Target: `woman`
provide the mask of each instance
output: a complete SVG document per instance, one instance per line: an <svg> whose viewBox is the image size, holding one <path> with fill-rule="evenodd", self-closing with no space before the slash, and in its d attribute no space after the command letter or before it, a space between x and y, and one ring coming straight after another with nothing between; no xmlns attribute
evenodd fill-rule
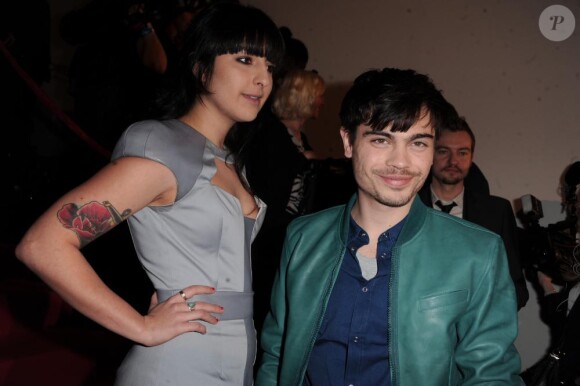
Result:
<svg viewBox="0 0 580 386"><path fill-rule="evenodd" d="M17 256L78 310L105 327L137 343L118 370L117 385L185 384L200 385L251 385L255 352L249 248L251 240L258 230L264 210L262 202L251 195L243 174L234 130L237 122L254 120L271 91L273 66L283 54L283 43L275 24L260 10L235 4L222 4L209 8L198 17L188 33L178 90L166 95L164 120L138 122L127 129L115 148L112 162L85 183L63 196L31 227L17 248ZM148 314L142 315L107 287L78 250L127 218L136 250L156 290ZM231 143L232 154L224 147Z"/></svg>
<svg viewBox="0 0 580 386"><path fill-rule="evenodd" d="M297 69L289 72L284 76L274 94L272 101L272 114L264 114L260 123L259 133L252 142L250 156L247 167L249 180L255 193L263 199L268 206L263 228L253 247L254 286L256 294L254 314L258 333L269 306L270 291L275 271L278 267L282 245L286 228L289 222L299 215L309 212L309 203L313 198L314 168L311 160L317 157L308 143L302 127L308 120L317 118L324 101L325 84L323 78L315 72Z"/></svg>
<svg viewBox="0 0 580 386"><path fill-rule="evenodd" d="M317 158L316 153L311 148L303 131L304 124L311 119L316 119L324 102L325 85L323 79L316 72L303 70L292 70L282 79L278 88L274 94L271 108L273 113L263 118L260 133L252 143L251 157L248 161L248 175L253 187L269 206L269 217L272 212L270 208L274 211L284 212L292 218L307 211L303 200L306 187L306 181L311 164L309 160Z"/></svg>
<svg viewBox="0 0 580 386"><path fill-rule="evenodd" d="M579 246L568 245L575 249L565 255L555 254L559 266L562 286L555 285L551 277L541 271L537 272L538 283L543 291L543 297L539 297L540 317L550 328L551 340L547 356L556 351L564 354L560 356L558 385L569 386L580 385L580 267L580 258L578 254ZM532 385L536 375L536 364L522 373L522 377L527 384ZM542 363L543 358L537 363Z"/></svg>

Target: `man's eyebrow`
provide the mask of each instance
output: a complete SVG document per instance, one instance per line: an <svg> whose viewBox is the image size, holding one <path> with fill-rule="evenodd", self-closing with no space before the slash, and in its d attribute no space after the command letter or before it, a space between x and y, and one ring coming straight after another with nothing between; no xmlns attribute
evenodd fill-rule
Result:
<svg viewBox="0 0 580 386"><path fill-rule="evenodd" d="M391 133L383 131L375 130L370 130L363 133L363 137L371 135L376 135L385 137L390 138L394 137L393 136Z"/></svg>
<svg viewBox="0 0 580 386"><path fill-rule="evenodd" d="M435 148L438 149L445 149L450 150L452 149L448 146L442 145L436 145ZM462 147L455 150L460 151L464 151L466 150L471 152L471 148L469 147Z"/></svg>
<svg viewBox="0 0 580 386"><path fill-rule="evenodd" d="M411 138L411 140L414 140L423 138L427 138L434 139L434 135L429 133L420 133L413 135Z"/></svg>
<svg viewBox="0 0 580 386"><path fill-rule="evenodd" d="M388 138L393 138L393 135L389 132L382 131L376 130L370 130L363 133L363 137L371 135L375 135L382 136ZM410 137L411 141L423 138L427 138L434 139L434 135L430 133L417 133Z"/></svg>

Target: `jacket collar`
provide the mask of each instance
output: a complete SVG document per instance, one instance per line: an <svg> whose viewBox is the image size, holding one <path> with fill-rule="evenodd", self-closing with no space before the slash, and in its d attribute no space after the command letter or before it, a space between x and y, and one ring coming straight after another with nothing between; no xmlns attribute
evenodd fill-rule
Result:
<svg viewBox="0 0 580 386"><path fill-rule="evenodd" d="M398 240L397 242L397 246L403 245L408 242L415 238L419 234L421 229L422 229L429 210L423 203L419 196L416 195L413 202L409 213Z"/></svg>
<svg viewBox="0 0 580 386"><path fill-rule="evenodd" d="M402 245L411 240L417 235L423 226L428 212L428 208L423 203L417 194L414 199L410 210L402 230L397 241L398 246ZM350 199L348 203L344 206L340 224L339 235L342 244L345 245L348 238L349 227L350 225L351 211L357 199L358 195L355 193Z"/></svg>
<svg viewBox="0 0 580 386"><path fill-rule="evenodd" d="M343 213L342 211L339 233L339 237L341 242L343 246L346 246L348 238L350 224L351 212L352 208L356 202L358 195L356 192L350 199L347 204L343 208Z"/></svg>

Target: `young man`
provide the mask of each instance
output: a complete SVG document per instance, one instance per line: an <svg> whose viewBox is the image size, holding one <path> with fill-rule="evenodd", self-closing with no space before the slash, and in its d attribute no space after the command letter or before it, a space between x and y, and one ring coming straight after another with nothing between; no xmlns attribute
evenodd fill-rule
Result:
<svg viewBox="0 0 580 386"><path fill-rule="evenodd" d="M464 118L459 118L456 123L442 129L435 142L435 151L433 165L431 171L431 182L424 185L419 194L424 204L437 210L441 210L479 225L500 235L506 249L510 275L515 286L518 309L522 308L527 302L529 295L520 262L516 222L511 205L506 199L490 195L488 191L479 191L476 185L468 181L468 175L471 175L475 143L475 136Z"/></svg>
<svg viewBox="0 0 580 386"><path fill-rule="evenodd" d="M257 386L394 385L524 385L519 377L520 359L512 343L518 333L514 290L509 276L503 244L498 236L475 225L427 208L416 196L431 169L435 133L456 117L456 112L427 77L412 71L385 68L381 71L369 71L358 77L343 101L341 109L341 132L346 156L352 159L358 192L348 204L296 219L288 228L280 269L273 287L271 311L266 319L262 335L263 358L256 380Z"/></svg>

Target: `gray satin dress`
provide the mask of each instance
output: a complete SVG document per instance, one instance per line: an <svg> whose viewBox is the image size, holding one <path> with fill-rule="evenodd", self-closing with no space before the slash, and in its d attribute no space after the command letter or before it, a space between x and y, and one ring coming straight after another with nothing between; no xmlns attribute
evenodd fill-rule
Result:
<svg viewBox="0 0 580 386"><path fill-rule="evenodd" d="M131 216L128 221L137 254L157 292L159 301L163 301L183 288L194 284L216 287L215 295L197 296L191 299L207 301L224 307L224 315L216 315L220 320L217 325L206 324L207 334L185 333L159 346L147 347L136 345L132 348L117 372L116 386L181 385L219 386L228 385L253 385L252 370L256 352L256 340L252 314L252 296L250 246L263 220L265 205L258 199L259 212L256 220L244 217L239 199L211 184L212 178L216 172L215 157L231 162L225 150L219 148L189 126L177 120L137 122L126 130L114 150L112 160L128 156L150 159L166 166L176 175L178 190L176 203L161 207L146 207Z"/></svg>

